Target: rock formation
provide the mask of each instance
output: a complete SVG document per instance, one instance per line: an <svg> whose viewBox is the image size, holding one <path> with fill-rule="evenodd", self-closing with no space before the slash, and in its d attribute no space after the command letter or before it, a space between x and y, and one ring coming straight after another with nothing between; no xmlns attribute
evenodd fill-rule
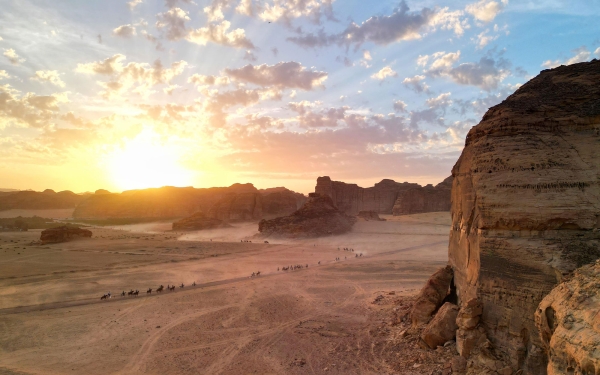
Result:
<svg viewBox="0 0 600 375"><path fill-rule="evenodd" d="M50 189L48 189L42 192L28 191L1 192L0 197L0 211L14 209L62 209L75 208L78 204L86 199L88 195L82 195L76 194L70 191L62 191L57 193Z"/></svg>
<svg viewBox="0 0 600 375"><path fill-rule="evenodd" d="M399 183L389 179L385 179L369 188L362 188L355 184L349 184L338 181L332 181L330 177L325 176L317 178L317 184L315 188L315 192L323 195L327 195L331 197L336 207L346 214L355 215L361 211L373 211L380 214L392 214L395 205L410 208L416 213L427 212L431 208L435 211L442 209L448 211L450 206L450 195L448 190L444 196L443 187L430 196L425 193L417 193L424 189L429 191L429 188L425 188L418 184L405 182ZM414 189L418 191L408 195L406 199L421 199L422 202L411 205L410 201L403 204L404 200L398 201L400 195ZM446 180L438 185L447 186ZM445 205L441 203L445 196L446 201ZM434 199L435 201L430 203L425 200Z"/></svg>
<svg viewBox="0 0 600 375"><path fill-rule="evenodd" d="M215 218L207 217L204 213L198 212L189 217L180 220L173 223L171 228L174 230L201 230L229 227L231 226L221 220Z"/></svg>
<svg viewBox="0 0 600 375"><path fill-rule="evenodd" d="M500 104L489 109L479 124L469 131L462 154L453 169L452 206L452 224L450 236L449 260L454 272L454 280L460 304L477 297L483 305L481 324L493 346L511 360L512 371L522 370L524 374L546 374L546 359L539 330L535 323L534 314L542 298L575 269L600 257L600 84L600 61L586 62L543 71Z"/></svg>
<svg viewBox="0 0 600 375"><path fill-rule="evenodd" d="M307 198L302 194L290 190L283 187L278 187L276 188L262 189L259 191L262 197L262 209L263 217L267 219L276 217L289 215L299 209L305 203Z"/></svg>
<svg viewBox="0 0 600 375"><path fill-rule="evenodd" d="M456 320L459 310L458 306L447 301L439 310L423 331L420 338L426 343L429 348L434 349L445 344L445 343L454 339L456 334L457 328Z"/></svg>
<svg viewBox="0 0 600 375"><path fill-rule="evenodd" d="M535 314L535 318L541 341L548 358L548 375L571 374L596 374L600 373L600 306L600 262L579 268L572 279L557 286L541 302Z"/></svg>
<svg viewBox="0 0 600 375"><path fill-rule="evenodd" d="M57 243L64 242L76 237L92 237L92 232L89 230L71 226L60 226L62 227L51 228L41 231L40 241L44 244L51 243Z"/></svg>
<svg viewBox="0 0 600 375"><path fill-rule="evenodd" d="M393 207L392 212L394 216L431 212L450 211L451 203L450 199L453 177L449 177L434 187L430 184L423 187L412 188L408 190L400 191Z"/></svg>
<svg viewBox="0 0 600 375"><path fill-rule="evenodd" d="M366 221L386 221L386 219L380 218L377 212L371 211L360 211L357 215L358 218L363 219Z"/></svg>
<svg viewBox="0 0 600 375"><path fill-rule="evenodd" d="M442 304L446 298L451 292L450 288L453 277L453 269L449 266L445 266L447 267L441 268L430 277L425 285L421 290L410 312L412 327L415 328L428 323L431 319L434 313Z"/></svg>
<svg viewBox="0 0 600 375"><path fill-rule="evenodd" d="M230 222L252 220L260 220L263 216L263 206L267 203L270 216L285 215L296 210L297 201L302 201L305 196L290 191L284 188L274 192L262 193L251 184L235 184L229 187L198 189L191 187L167 187L128 191L118 194L102 191L98 192L79 204L75 210L74 217L80 219L113 219L117 218L154 219L169 219L187 217L197 212L204 212L208 217ZM271 198L275 193L280 195Z"/></svg>
<svg viewBox="0 0 600 375"><path fill-rule="evenodd" d="M308 237L316 237L346 233L351 230L356 218L346 215L335 207L332 200L329 196L311 193L307 202L298 210L289 216L281 217L270 220L261 220L259 223L259 231L264 235L271 235L295 238Z"/></svg>

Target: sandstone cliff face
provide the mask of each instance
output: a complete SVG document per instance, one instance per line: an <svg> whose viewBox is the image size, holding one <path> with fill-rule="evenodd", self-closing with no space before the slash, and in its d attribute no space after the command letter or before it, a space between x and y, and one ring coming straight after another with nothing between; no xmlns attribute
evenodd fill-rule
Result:
<svg viewBox="0 0 600 375"><path fill-rule="evenodd" d="M373 211L382 214L392 214L393 208L396 203L400 193L413 189L424 189L419 184L406 182L400 183L387 179L385 179L369 188L362 188L355 184L349 184L338 181L332 181L330 177L326 176L317 178L317 184L315 188L315 193L330 196L336 206L343 212L350 215L355 215L361 211ZM449 210L449 193L448 200L446 205ZM423 204L420 206L424 207L427 205Z"/></svg>
<svg viewBox="0 0 600 375"><path fill-rule="evenodd" d="M452 177L448 177L442 182L435 186L429 185L402 191L398 193L398 196L394 204L392 212L394 216L431 212L450 211L451 203L451 199Z"/></svg>
<svg viewBox="0 0 600 375"><path fill-rule="evenodd" d="M282 187L277 188L263 189L260 190L262 198L262 210L264 218L270 218L289 215L301 207L305 203L307 198L302 194L294 192Z"/></svg>
<svg viewBox="0 0 600 375"><path fill-rule="evenodd" d="M557 286L541 302L535 316L543 347L547 353L549 361L547 370L549 375L570 374L582 375L600 373L600 301L600 262L595 262L597 264L585 266L577 270L572 279Z"/></svg>
<svg viewBox="0 0 600 375"><path fill-rule="evenodd" d="M95 194L79 204L75 210L73 217L83 219L146 218L164 219L168 218L187 217L197 212L201 212L209 217L231 222L262 219L264 202L270 203L268 212L273 216L288 214L296 210L296 201L293 202L294 208L288 207L292 204L291 200L298 199L303 196L285 189L278 190L281 200L268 198L275 193L265 195L250 184L235 184L229 187L204 189L168 187L127 191L120 194L114 194L104 191ZM271 204L283 201L283 204Z"/></svg>
<svg viewBox="0 0 600 375"><path fill-rule="evenodd" d="M480 123L469 132L463 152L453 169L452 206L452 227L450 235L449 260L454 270L456 288L460 302L478 297L484 306L481 321L492 344L511 358L513 370L523 369L525 374L545 374L546 361L539 332L534 320L534 314L539 303L564 276L583 264L591 262L600 256L600 111L600 60L544 71L520 88L503 102L489 110Z"/></svg>
<svg viewBox="0 0 600 375"><path fill-rule="evenodd" d="M0 196L0 211L14 209L58 209L75 208L81 202L87 199L87 195L76 194L70 191L62 191L57 193L52 190L48 189L43 192L27 191L3 192Z"/></svg>
<svg viewBox="0 0 600 375"><path fill-rule="evenodd" d="M177 221L172 224L172 230L182 230L186 231L199 230L211 229L229 227L231 226L221 220L215 218L207 217L204 213L198 212L191 216Z"/></svg>
<svg viewBox="0 0 600 375"><path fill-rule="evenodd" d="M334 206L333 202L329 196L316 194L312 194L304 205L298 210L289 216L281 217L270 220L261 220L259 223L259 232L264 235L271 235L294 238L311 237L318 237L345 233L351 230L357 218L355 218L344 214Z"/></svg>

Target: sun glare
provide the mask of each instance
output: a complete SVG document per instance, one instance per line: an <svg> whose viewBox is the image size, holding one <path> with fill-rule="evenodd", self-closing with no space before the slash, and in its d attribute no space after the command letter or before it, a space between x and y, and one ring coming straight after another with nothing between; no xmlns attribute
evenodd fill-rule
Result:
<svg viewBox="0 0 600 375"><path fill-rule="evenodd" d="M115 185L124 190L169 186L191 186L192 173L181 166L178 161L178 152L174 146L161 143L159 137L151 131L144 131L135 138L127 142L123 148L118 148L109 156L108 167Z"/></svg>

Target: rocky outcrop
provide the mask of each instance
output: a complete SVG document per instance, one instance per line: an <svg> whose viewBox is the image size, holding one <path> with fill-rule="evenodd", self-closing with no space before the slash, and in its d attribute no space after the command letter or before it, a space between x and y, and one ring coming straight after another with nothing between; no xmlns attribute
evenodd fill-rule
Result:
<svg viewBox="0 0 600 375"><path fill-rule="evenodd" d="M436 310L440 307L446 298L451 292L451 284L453 277L453 269L449 266L445 266L447 267L441 268L430 277L425 285L421 290L410 312L411 321L413 328L421 326L428 323Z"/></svg>
<svg viewBox="0 0 600 375"><path fill-rule="evenodd" d="M269 212L272 216L285 215L296 210L291 208L293 199L299 199L304 196L285 189L277 191L282 197L292 198L284 204L276 205L271 204L278 199L268 198L275 193L263 194L251 184L235 184L228 187L221 187L204 189L171 187L127 191L117 194L101 191L93 195L78 205L73 214L76 219L120 219L124 218L147 219L167 219L187 217L197 212L204 212L208 217L230 222L260 220L263 216L265 201L269 204ZM298 203L294 201L293 207Z"/></svg>
<svg viewBox="0 0 600 375"><path fill-rule="evenodd" d="M40 241L44 244L51 243L56 243L65 242L77 237L92 237L92 232L89 230L76 227L68 226L62 226L60 227L52 228L41 231Z"/></svg>
<svg viewBox="0 0 600 375"><path fill-rule="evenodd" d="M452 177L448 177L442 182L435 186L430 184L423 187L412 188L408 190L400 191L394 204L392 211L394 216L432 212L450 211L451 203L451 199Z"/></svg>
<svg viewBox="0 0 600 375"><path fill-rule="evenodd" d="M207 217L204 213L198 212L189 217L177 221L172 224L172 229L175 230L189 231L190 230L200 230L222 228L231 226L221 220L215 218Z"/></svg>
<svg viewBox="0 0 600 375"><path fill-rule="evenodd" d="M335 207L330 197L312 193L309 197L308 201L298 210L291 215L270 220L261 220L259 223L259 232L264 235L272 235L292 238L313 237L318 237L345 233L351 230L356 218L346 215Z"/></svg>
<svg viewBox="0 0 600 375"><path fill-rule="evenodd" d="M28 191L23 191L3 192L0 196L0 211L14 209L62 209L75 208L81 202L87 199L87 195L76 194L70 191L64 191L58 192L48 189L42 192Z"/></svg>
<svg viewBox="0 0 600 375"><path fill-rule="evenodd" d="M307 198L302 194L290 190L283 187L278 187L276 188L262 189L259 191L262 197L262 209L263 217L267 219L276 217L289 215L299 209L306 202Z"/></svg>
<svg viewBox="0 0 600 375"><path fill-rule="evenodd" d="M355 215L360 211L372 211L384 214L391 214L398 192L421 186L417 184L405 182L399 183L389 179L385 179L369 188L362 188L355 184L349 184L338 181L332 181L328 175L317 179L317 184L314 192L331 197L336 207L341 211L350 215Z"/></svg>
<svg viewBox="0 0 600 375"><path fill-rule="evenodd" d="M379 213L377 213L373 211L360 211L357 215L358 218L363 219L366 221L386 221L386 219L380 218L378 214Z"/></svg>
<svg viewBox="0 0 600 375"><path fill-rule="evenodd" d="M557 286L542 300L535 314L535 318L543 349L548 356L548 364L547 371L549 375L568 374L600 374L600 261L595 264L582 267L576 271L572 279Z"/></svg>
<svg viewBox="0 0 600 375"><path fill-rule="evenodd" d="M464 149L452 172L454 178L452 190L452 223L448 258L454 270L454 280L460 304L478 297L483 306L481 324L493 346L509 360L513 371L521 370L526 374L546 374L546 356L540 348L544 345L533 317L542 298L575 269L600 257L600 78L600 60L543 71L500 104L489 109L480 123L468 133Z"/></svg>
<svg viewBox="0 0 600 375"><path fill-rule="evenodd" d="M458 306L447 301L439 310L423 331L420 338L426 343L429 348L434 349L445 344L447 342L455 338L457 327L456 320L459 310Z"/></svg>

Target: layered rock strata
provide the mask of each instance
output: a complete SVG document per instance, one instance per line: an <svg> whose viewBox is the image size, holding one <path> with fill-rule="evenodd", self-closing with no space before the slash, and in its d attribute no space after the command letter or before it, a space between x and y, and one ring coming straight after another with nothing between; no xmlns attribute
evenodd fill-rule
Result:
<svg viewBox="0 0 600 375"><path fill-rule="evenodd" d="M576 271L572 279L557 286L542 300L535 314L535 318L541 341L549 360L547 369L548 375L571 374L600 374L600 261L595 264L582 267Z"/></svg>
<svg viewBox="0 0 600 375"><path fill-rule="evenodd" d="M76 227L66 226L62 226L60 227L52 228L41 231L40 241L44 244L51 243L56 243L65 242L77 237L92 237L92 232L89 230Z"/></svg>
<svg viewBox="0 0 600 375"><path fill-rule="evenodd" d="M394 204L392 211L393 215L397 216L429 212L435 212L450 211L451 203L451 197L452 177L449 177L434 187L430 184L424 187L412 188L408 190L400 191Z"/></svg>
<svg viewBox="0 0 600 375"><path fill-rule="evenodd" d="M534 314L542 298L575 269L600 257L600 84L600 60L543 71L500 104L489 109L480 123L468 133L463 152L453 169L452 206L452 226L450 235L449 260L454 272L454 281L460 303L479 297L483 307L481 322L492 344L512 361L511 366L514 371L521 370L526 374L546 374L546 360Z"/></svg>
<svg viewBox="0 0 600 375"><path fill-rule="evenodd" d="M318 237L345 233L351 230L357 218L342 213L334 205L332 199L328 196L312 193L306 203L298 210L289 216L281 217L270 220L261 220L259 223L259 232L264 235L271 235L294 238L311 237Z"/></svg>

